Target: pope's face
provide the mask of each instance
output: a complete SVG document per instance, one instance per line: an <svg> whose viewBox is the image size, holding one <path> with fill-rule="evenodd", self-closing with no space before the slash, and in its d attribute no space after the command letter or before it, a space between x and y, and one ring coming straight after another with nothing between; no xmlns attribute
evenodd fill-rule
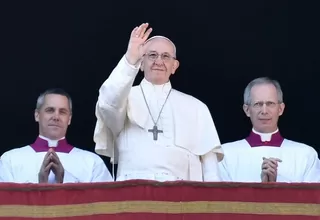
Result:
<svg viewBox="0 0 320 220"><path fill-rule="evenodd" d="M175 73L175 72L179 66L179 62L175 59L174 48L170 42L165 39L155 38L149 42L144 46L145 51L145 55L142 62L141 69L144 73L146 80L154 84L159 84L157 85L163 84L169 81L170 76Z"/></svg>

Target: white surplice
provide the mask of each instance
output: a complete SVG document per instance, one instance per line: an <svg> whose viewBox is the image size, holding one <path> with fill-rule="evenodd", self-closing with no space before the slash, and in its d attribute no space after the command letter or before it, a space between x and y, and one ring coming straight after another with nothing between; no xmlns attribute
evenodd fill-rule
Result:
<svg viewBox="0 0 320 220"><path fill-rule="evenodd" d="M74 147L69 153L56 152L64 168L64 178L63 183L74 183L97 182L108 182L113 181L113 179L103 160L97 155L91 152ZM4 153L0 159L0 182L29 183L38 183L38 175L45 156L47 152L37 152L29 145L22 147L13 149ZM48 183L55 183L55 176L51 170L48 180ZM53 148L57 142L56 140L50 140L44 137L40 136L42 139L46 139Z"/></svg>
<svg viewBox="0 0 320 220"><path fill-rule="evenodd" d="M147 108L140 86L133 86L134 79L139 71L139 65L135 66L130 65L124 56L120 61L109 77L100 88L98 101L96 105L96 112L97 122L94 133L95 149L98 154L110 157L112 162L118 163L117 181L133 179L144 179L160 181L188 180L197 181L220 181L218 170L218 163L223 157L220 141L210 113L206 105L197 99L191 96L172 89L170 82L163 85L154 85L144 79L140 84L145 94L152 116L156 121L170 89L172 90L164 107L157 125L163 132L158 134L158 141L153 140L153 134L147 131L153 128L154 124Z"/></svg>
<svg viewBox="0 0 320 220"><path fill-rule="evenodd" d="M285 182L289 183L298 182L320 182L320 163L317 152L311 147L305 144L286 139L284 138L280 146L268 146L268 144L252 147L246 139L245 139L223 144L222 148L225 154L223 161L218 164L223 181L234 182L261 182L261 168L263 160L262 158L278 158L282 160L282 162L278 162L278 167L277 182ZM265 142L269 141L274 132L269 134L262 134L253 130L254 133L260 135L262 141Z"/></svg>

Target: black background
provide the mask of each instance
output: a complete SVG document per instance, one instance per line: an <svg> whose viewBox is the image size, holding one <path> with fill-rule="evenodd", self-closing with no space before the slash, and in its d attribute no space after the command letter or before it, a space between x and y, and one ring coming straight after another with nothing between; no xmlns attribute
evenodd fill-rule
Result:
<svg viewBox="0 0 320 220"><path fill-rule="evenodd" d="M1 3L1 47L2 61L0 66L1 78L0 94L2 103L1 114L1 153L11 149L33 143L38 133L38 126L33 119L37 96L47 88L62 87L73 96L74 110L73 120L68 132L69 142L83 149L94 151L93 133L96 120L94 110L99 88L125 52L131 29L143 22L149 22L154 30L152 35L164 35L175 41L180 67L172 79L172 83L175 88L198 98L208 105L216 125L222 143L244 138L252 127L242 110L243 91L248 82L257 77L268 76L279 80L283 90L286 109L279 123L281 133L287 138L308 144L320 151L318 138L319 112L319 88L316 74L320 72L319 61L319 15L315 0L313 5L302 1L264 1L260 0L240 1L236 0L216 1L100 1L10 1ZM136 83L143 79L140 73Z"/></svg>

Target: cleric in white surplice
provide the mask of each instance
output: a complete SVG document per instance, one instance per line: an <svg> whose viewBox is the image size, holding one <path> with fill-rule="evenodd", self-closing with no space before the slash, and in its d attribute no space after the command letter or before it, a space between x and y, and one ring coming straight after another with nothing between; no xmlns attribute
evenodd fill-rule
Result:
<svg viewBox="0 0 320 220"><path fill-rule="evenodd" d="M133 179L143 179L159 181L189 180L196 181L220 181L218 170L218 163L223 157L219 138L209 110L205 104L193 97L173 89L169 79L170 75L174 74L179 65L176 55L176 48L172 41L162 36L155 36L147 40L152 28L146 30L149 24L143 24L133 30L130 37L127 53L122 58L106 81L101 86L96 109L97 122L94 137L96 144L96 152L111 158L112 162L118 163L117 181ZM145 77L139 85L133 87L133 83L140 68L144 72Z"/></svg>
<svg viewBox="0 0 320 220"><path fill-rule="evenodd" d="M73 146L68 143L65 136L72 117L72 105L71 96L61 89L49 89L38 97L35 113L35 119L39 125L39 135L33 144L11 150L6 152L1 156L0 163L0 181L4 182L27 183L67 183L90 182L103 182L114 181L102 159L96 154Z"/></svg>
<svg viewBox="0 0 320 220"><path fill-rule="evenodd" d="M317 152L311 147L305 144L286 139L280 133L278 126L278 119L283 113L285 106L283 102L283 94L280 85L277 81L265 77L263 78L258 78L250 82L246 88L244 94L244 103L243 108L245 113L251 120L253 127L251 132L247 138L222 145L225 155L224 160L219 165L222 177L224 181L244 182L320 182L320 165ZM294 120L291 125L296 126Z"/></svg>

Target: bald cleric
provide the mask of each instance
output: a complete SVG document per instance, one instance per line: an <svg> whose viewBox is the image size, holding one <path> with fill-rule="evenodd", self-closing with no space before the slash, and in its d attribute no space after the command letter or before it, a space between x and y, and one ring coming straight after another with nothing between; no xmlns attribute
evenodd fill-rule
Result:
<svg viewBox="0 0 320 220"><path fill-rule="evenodd" d="M98 100L96 106L96 113L97 121L94 134L94 140L96 144L95 150L99 154L110 157L113 164L118 163L117 181L133 179L142 179L158 181L174 181L179 180L202 181L220 181L220 176L218 172L218 163L223 157L220 141L212 118L207 106L196 98L173 89L169 79L171 75L175 73L179 66L179 62L176 58L176 47L170 39L162 36L155 36L147 40L152 31L147 22L132 30L127 51L110 75L100 88ZM133 86L134 81L140 69L144 74L144 78L138 86Z"/></svg>

